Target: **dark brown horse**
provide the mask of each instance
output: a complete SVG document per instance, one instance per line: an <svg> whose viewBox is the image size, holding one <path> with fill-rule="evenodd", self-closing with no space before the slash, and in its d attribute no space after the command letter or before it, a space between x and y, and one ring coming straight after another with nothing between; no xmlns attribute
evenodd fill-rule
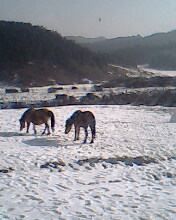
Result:
<svg viewBox="0 0 176 220"><path fill-rule="evenodd" d="M75 136L74 140L79 140L80 127L83 127L85 132L85 136L84 143L86 143L88 134L87 128L90 127L92 135L92 138L90 143L93 143L94 141L96 130L95 132L95 127L96 123L95 118L92 112L88 111L81 112L83 111L79 110L75 112L74 112L72 116L68 119L66 120L65 129L65 133L67 134L69 133L71 129L73 124L74 124L75 130Z"/></svg>
<svg viewBox="0 0 176 220"><path fill-rule="evenodd" d="M50 132L48 121L51 117L51 128L53 132L54 130L55 122L55 118L53 113L52 111L45 108L44 109L40 109L28 108L30 109L26 110L19 121L20 121L20 132L24 127L25 129L25 122L27 122L27 128L26 133L30 132L29 131L30 124L32 121L33 125L34 133L36 134L37 132L35 126L36 125L38 125L45 124L45 128L42 134L45 134L46 128L48 131L47 135L48 134L49 136Z"/></svg>

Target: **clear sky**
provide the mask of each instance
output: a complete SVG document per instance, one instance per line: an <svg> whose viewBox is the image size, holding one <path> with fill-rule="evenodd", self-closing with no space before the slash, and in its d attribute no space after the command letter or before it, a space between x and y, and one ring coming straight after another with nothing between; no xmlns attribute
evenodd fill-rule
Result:
<svg viewBox="0 0 176 220"><path fill-rule="evenodd" d="M48 29L58 31L63 36L75 36L94 37L103 36L110 38L135 35L139 34L143 36L149 35L158 32L167 32L176 29L176 0L0 0L0 20L28 22L34 25L42 25Z"/></svg>

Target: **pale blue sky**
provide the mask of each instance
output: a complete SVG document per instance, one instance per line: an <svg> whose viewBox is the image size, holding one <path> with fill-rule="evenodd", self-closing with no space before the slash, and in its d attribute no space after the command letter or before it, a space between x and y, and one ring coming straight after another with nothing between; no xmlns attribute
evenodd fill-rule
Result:
<svg viewBox="0 0 176 220"><path fill-rule="evenodd" d="M149 35L158 32L165 32L176 29L176 0L0 0L0 20L16 21L25 22L29 22L35 25L41 25L51 30L56 30L63 36L71 35L75 36L94 37L103 36L110 38L135 35L139 34L143 36ZM98 21L100 17L102 21Z"/></svg>

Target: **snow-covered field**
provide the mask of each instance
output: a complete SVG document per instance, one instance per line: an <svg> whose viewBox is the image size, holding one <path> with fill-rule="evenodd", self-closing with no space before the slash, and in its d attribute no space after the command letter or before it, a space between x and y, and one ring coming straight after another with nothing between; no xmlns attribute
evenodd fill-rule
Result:
<svg viewBox="0 0 176 220"><path fill-rule="evenodd" d="M166 70L159 70L150 68L142 67L144 66L139 66L139 70L141 70L151 72L155 74L156 75L161 76L165 76L176 77L176 70L171 70L173 71L169 70L168 71Z"/></svg>
<svg viewBox="0 0 176 220"><path fill-rule="evenodd" d="M0 102L6 103L11 102L22 102L35 103L35 102L40 100L45 101L55 99L56 94L61 94L59 95L66 94L69 96L73 96L78 97L84 96L89 92L94 91L94 84L77 84L75 85L63 85L57 86L59 85L54 86L38 87L33 87L29 88L29 92L9 93L5 93L5 86L4 88L0 88ZM48 89L51 88L57 88L62 86L63 90L59 90L54 93L48 93ZM73 90L72 87L75 86L78 88L75 90ZM20 88L16 88L19 90L20 92Z"/></svg>
<svg viewBox="0 0 176 220"><path fill-rule="evenodd" d="M18 120L26 109L16 109L0 110L1 123L0 126L0 171L0 219L67 219L71 220L86 219L95 219L99 220L106 219L167 219L172 220L176 219L176 174L175 165L176 155L175 151L176 141L176 123L169 123L171 118L171 112L174 112L174 108L153 107L111 106L63 106L65 107L49 108L54 112L56 119L55 133L49 136L41 136L44 126L37 126L38 134L34 136L32 126L30 129L30 134L26 134L25 131L19 132L19 122ZM83 138L83 131L81 131L81 140L74 142L73 139L74 135L72 130L68 135L64 134L64 129L65 121L76 109L87 110L91 110L95 115L97 122L97 132L96 139L94 144L82 144ZM173 116L171 122L176 122Z"/></svg>
<svg viewBox="0 0 176 220"><path fill-rule="evenodd" d="M165 76L176 77L176 70L165 70L153 69L146 66L148 65L138 65L137 68L132 68L124 67L112 64L109 64L110 66L120 68L120 69L128 71L128 74L126 75L133 76L140 76L138 77L145 76L151 77L158 76Z"/></svg>

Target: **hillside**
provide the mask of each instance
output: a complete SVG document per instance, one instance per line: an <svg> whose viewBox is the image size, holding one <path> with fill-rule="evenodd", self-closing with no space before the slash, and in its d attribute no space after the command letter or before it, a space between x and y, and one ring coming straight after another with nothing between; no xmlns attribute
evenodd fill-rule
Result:
<svg viewBox="0 0 176 220"><path fill-rule="evenodd" d="M157 33L147 36L143 37L139 35L135 36L119 37L110 39L102 38L102 40L95 40L98 38L95 38L91 40L93 42L89 42L89 38L88 37L86 42L86 38L84 38L84 41L79 41L80 37L71 37L75 42L87 47L96 52L101 52L110 53L114 52L118 49L122 49L137 46L157 46L159 47L168 45L171 43L176 43L176 30L175 30L165 33ZM69 37L66 38L69 39Z"/></svg>
<svg viewBox="0 0 176 220"><path fill-rule="evenodd" d="M80 36L77 37L73 36L67 36L65 37L68 41L69 40L75 41L74 42L79 44L92 43L102 42L106 40L107 40L107 39L103 37L91 38L87 38Z"/></svg>
<svg viewBox="0 0 176 220"><path fill-rule="evenodd" d="M87 78L91 80L101 80L105 75L104 67L107 65L103 56L99 56L92 52L78 45L71 41L69 41L64 38L57 32L48 30L46 28L39 26L33 26L29 23L10 22L4 21L0 21L0 80L1 84L15 85L20 86L35 86L48 85L53 83L66 84L75 82L79 83L82 79Z"/></svg>
<svg viewBox="0 0 176 220"><path fill-rule="evenodd" d="M123 37L119 37L112 39L108 39L101 42L85 43L81 43L81 45L95 52L100 53L104 53L108 54L110 59L112 63L115 63L119 65L128 66L135 66L144 64L148 64L150 67L164 69L170 69L176 70L176 30L174 30L166 33L158 33L148 36L143 37L139 35L135 36Z"/></svg>

